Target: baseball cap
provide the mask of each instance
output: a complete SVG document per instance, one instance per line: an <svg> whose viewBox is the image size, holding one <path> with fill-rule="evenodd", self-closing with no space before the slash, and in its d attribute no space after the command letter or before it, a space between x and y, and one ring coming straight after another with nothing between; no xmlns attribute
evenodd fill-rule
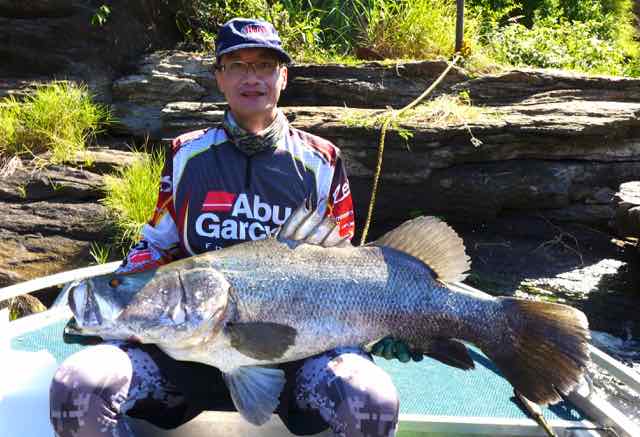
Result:
<svg viewBox="0 0 640 437"><path fill-rule="evenodd" d="M291 58L282 47L281 41L277 32L272 24L263 20L243 18L235 18L226 22L219 30L216 41L216 58L220 58L223 55L240 49L249 48L266 48L276 51L280 58L287 63L291 63Z"/></svg>

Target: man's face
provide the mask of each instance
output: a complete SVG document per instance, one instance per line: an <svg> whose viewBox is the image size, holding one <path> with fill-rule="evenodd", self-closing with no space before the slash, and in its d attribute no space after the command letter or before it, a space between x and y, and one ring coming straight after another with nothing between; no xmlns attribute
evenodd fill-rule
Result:
<svg viewBox="0 0 640 437"><path fill-rule="evenodd" d="M234 116L240 125L246 128L266 124L261 128L266 128L275 117L277 105L281 91L285 88L287 81L287 67L279 65L279 60L276 53L272 50L260 48L239 49L221 57L220 63L223 67L215 73L219 89L223 93ZM275 64L275 68L270 68Z"/></svg>

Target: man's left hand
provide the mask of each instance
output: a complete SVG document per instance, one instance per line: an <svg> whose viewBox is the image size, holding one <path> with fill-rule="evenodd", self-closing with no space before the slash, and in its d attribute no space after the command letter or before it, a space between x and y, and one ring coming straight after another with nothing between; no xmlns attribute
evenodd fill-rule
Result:
<svg viewBox="0 0 640 437"><path fill-rule="evenodd" d="M401 340L397 340L392 337L386 337L374 344L371 350L371 354L383 357L386 359L397 359L401 362L405 363L412 360L417 362L423 360L423 354L420 352L411 350L407 344Z"/></svg>

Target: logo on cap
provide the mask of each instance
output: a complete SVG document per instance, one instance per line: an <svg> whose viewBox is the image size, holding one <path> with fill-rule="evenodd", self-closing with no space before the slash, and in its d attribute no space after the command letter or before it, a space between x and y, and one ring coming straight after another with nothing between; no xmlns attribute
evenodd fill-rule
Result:
<svg viewBox="0 0 640 437"><path fill-rule="evenodd" d="M272 36L270 29L266 26L259 24L247 24L241 28L241 33L248 35L252 37L265 39Z"/></svg>

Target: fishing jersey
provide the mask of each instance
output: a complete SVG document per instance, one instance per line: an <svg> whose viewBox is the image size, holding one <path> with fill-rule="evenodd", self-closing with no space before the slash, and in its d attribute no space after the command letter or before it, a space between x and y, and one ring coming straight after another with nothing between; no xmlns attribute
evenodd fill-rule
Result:
<svg viewBox="0 0 640 437"><path fill-rule="evenodd" d="M182 135L173 141L171 155L166 161L162 174L158 199L152 219L143 227L140 241L129 253L118 270L122 273L146 270L185 257L223 248L245 241L263 239L274 235L295 209L307 200L322 215L330 215L337 220L341 237L352 237L354 232L354 216L351 193L345 170L338 148L326 140L287 125L284 134L271 149L248 156L237 148L222 127L196 131Z"/></svg>

